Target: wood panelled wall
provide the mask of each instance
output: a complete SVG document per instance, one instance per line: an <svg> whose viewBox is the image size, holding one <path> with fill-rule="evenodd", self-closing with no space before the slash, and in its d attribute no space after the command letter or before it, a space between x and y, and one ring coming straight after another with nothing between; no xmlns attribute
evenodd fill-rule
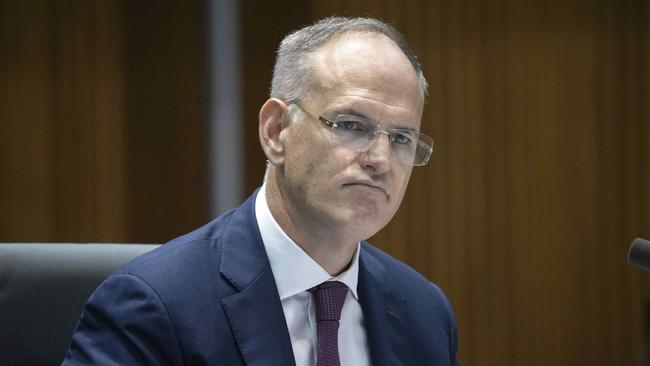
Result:
<svg viewBox="0 0 650 366"><path fill-rule="evenodd" d="M202 4L171 1L146 2L77 0L73 1L0 1L0 126L0 241L76 241L163 242L207 220L205 134L205 51Z"/></svg>
<svg viewBox="0 0 650 366"><path fill-rule="evenodd" d="M430 165L415 170L405 202L393 223L372 240L443 287L455 307L460 333L460 360L466 365L633 365L641 361L645 343L646 305L650 292L646 274L625 264L628 243L634 236L650 237L650 82L649 7L643 0L543 1L362 0L315 1L297 2L242 1L243 75L245 101L247 192L260 184L265 160L257 143L257 112L267 95L275 49L284 34L325 15L371 15L392 23L404 32L419 56L431 85L422 128L437 140ZM205 3L198 1L0 1L0 241L163 241L207 221L206 126Z"/></svg>

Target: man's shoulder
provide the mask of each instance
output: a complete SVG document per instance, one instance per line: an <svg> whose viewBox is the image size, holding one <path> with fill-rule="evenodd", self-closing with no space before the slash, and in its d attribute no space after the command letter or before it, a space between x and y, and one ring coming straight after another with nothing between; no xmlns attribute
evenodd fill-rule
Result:
<svg viewBox="0 0 650 366"><path fill-rule="evenodd" d="M111 276L124 274L134 276L154 287L169 288L176 286L184 286L184 281L213 283L212 278L220 278L219 274L223 268L226 242L230 243L229 258L233 258L232 251L259 254L255 250L261 240L257 231L254 212L254 202L255 194L253 194L238 207L222 214L206 224L184 235L178 237L143 255L138 257L117 269Z"/></svg>
<svg viewBox="0 0 650 366"><path fill-rule="evenodd" d="M361 247L361 259L363 259L363 275L360 271L360 280L370 276L374 278L364 285L383 286L382 293L386 294L385 299L389 299L385 303L401 321L404 327L394 332L403 340L404 344L408 344L409 354L404 356L410 361L406 364L449 364L449 360L455 359L456 349L456 330L454 313L447 297L438 286L411 267L378 248L364 242Z"/></svg>
<svg viewBox="0 0 650 366"><path fill-rule="evenodd" d="M395 258L386 252L367 242L362 242L361 248L362 258L374 260L378 262L384 268L386 285L394 291L399 292L401 296L408 297L420 297L425 294L433 297L446 303L448 299L440 287L425 277L420 273L405 263Z"/></svg>
<svg viewBox="0 0 650 366"><path fill-rule="evenodd" d="M115 273L126 274L124 273L135 274L144 272L158 268L164 268L168 269L172 266L182 266L186 264L185 261L191 261L201 258L207 259L211 256L206 256L207 252L211 252L216 253L219 249L219 241L224 227L223 222L227 220L228 213L219 217L205 225L186 234L178 237L164 244L157 248L134 259L119 268Z"/></svg>
<svg viewBox="0 0 650 366"><path fill-rule="evenodd" d="M388 272L391 278L404 279L411 281L415 281L418 285L422 282L429 282L427 279L414 269L405 263L395 258L381 249L367 242L361 242L361 248L362 258L367 255L383 265Z"/></svg>

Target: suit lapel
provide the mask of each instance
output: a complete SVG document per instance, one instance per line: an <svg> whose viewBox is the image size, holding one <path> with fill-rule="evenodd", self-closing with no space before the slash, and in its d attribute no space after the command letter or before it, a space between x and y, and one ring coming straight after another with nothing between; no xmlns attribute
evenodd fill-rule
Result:
<svg viewBox="0 0 650 366"><path fill-rule="evenodd" d="M405 358L401 355L407 348L405 335L408 331L404 323L406 315L406 307L403 300L395 294L391 293L388 284L384 266L364 247L368 244L362 242L360 260L359 283L359 298L364 317L372 364L378 366L387 366L402 365Z"/></svg>
<svg viewBox="0 0 650 366"><path fill-rule="evenodd" d="M254 209L255 193L244 204L234 211L225 226L222 241L221 273L238 292L221 300L244 362L249 366L264 365L295 365L291 343L277 289L255 218Z"/></svg>
<svg viewBox="0 0 650 366"><path fill-rule="evenodd" d="M254 207L255 193L248 200L232 213L225 226L221 241L222 248L221 265L221 273L238 292L221 300L241 354L246 364L250 366L273 365L282 365L295 366L295 362L289 334L274 278L272 273L255 218ZM367 247L368 243L362 243L360 256L359 279L359 298L364 316L372 366L388 366L403 365L404 354L407 350L405 334L409 331L404 322L407 315L405 302L390 290L384 265L376 259Z"/></svg>

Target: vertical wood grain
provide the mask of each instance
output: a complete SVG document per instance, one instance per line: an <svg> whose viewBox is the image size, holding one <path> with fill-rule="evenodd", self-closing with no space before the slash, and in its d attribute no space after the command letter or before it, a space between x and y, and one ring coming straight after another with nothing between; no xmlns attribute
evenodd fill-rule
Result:
<svg viewBox="0 0 650 366"><path fill-rule="evenodd" d="M117 4L101 2L62 2L57 4L43 1L12 2L6 0L2 5L3 42L2 65L2 125L3 129L2 180L2 237L6 241L91 240L99 236L119 241L126 240L124 206L126 189L122 166L124 158L121 148L124 142L122 110L121 21Z"/></svg>
<svg viewBox="0 0 650 366"><path fill-rule="evenodd" d="M205 71L201 4L197 2L180 3L172 1L149 3L92 0L88 1L0 0L0 174L0 241L68 241L163 242L207 221L205 134L205 89L202 82Z"/></svg>

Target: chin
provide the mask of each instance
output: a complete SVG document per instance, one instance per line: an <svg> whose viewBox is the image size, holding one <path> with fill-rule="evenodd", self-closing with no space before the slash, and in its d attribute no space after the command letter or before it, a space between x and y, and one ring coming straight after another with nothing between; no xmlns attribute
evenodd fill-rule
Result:
<svg viewBox="0 0 650 366"><path fill-rule="evenodd" d="M351 235L359 238L359 240L365 240L376 234L379 231L391 220L381 215L375 210L362 211L356 210L344 220Z"/></svg>
<svg viewBox="0 0 650 366"><path fill-rule="evenodd" d="M329 217L328 221L335 227L339 227L346 237L351 238L361 238L358 240L364 240L372 236L382 229L388 223L395 213L396 209L386 202L382 202L375 197L369 198L357 196L353 198L347 197L339 199L330 199L327 206L321 207L325 210L322 213Z"/></svg>

